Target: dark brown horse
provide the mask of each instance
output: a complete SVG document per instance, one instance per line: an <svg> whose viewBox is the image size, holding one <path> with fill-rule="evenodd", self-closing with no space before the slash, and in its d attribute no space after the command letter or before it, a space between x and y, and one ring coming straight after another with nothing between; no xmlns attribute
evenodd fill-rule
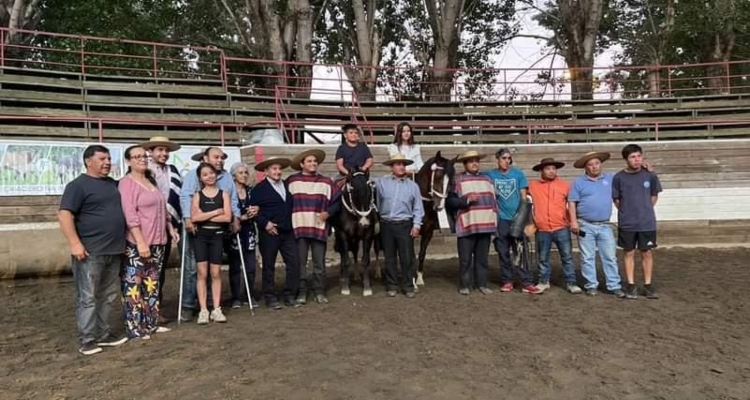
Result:
<svg viewBox="0 0 750 400"><path fill-rule="evenodd" d="M455 173L454 164L456 159L443 158L439 150L435 156L427 160L415 176L415 181L419 187L423 202L425 214L420 232L420 245L417 274L416 279L416 285L424 285L423 274L424 276L424 264L427 248L432 238L434 230L439 228L439 221L438 214L444 207L445 199L447 195L448 189L452 183Z"/></svg>
<svg viewBox="0 0 750 400"><path fill-rule="evenodd" d="M359 243L362 242L363 251L362 264L363 297L372 295L372 289L370 273L370 251L376 238L375 229L377 218L377 210L375 206L375 197L374 186L365 172L358 171L351 171L345 179L345 183L341 191L339 200L341 207L340 211L331 219L335 232L335 249L341 256L341 295L350 295L350 265L349 252L352 252L353 259L356 263L359 247Z"/></svg>

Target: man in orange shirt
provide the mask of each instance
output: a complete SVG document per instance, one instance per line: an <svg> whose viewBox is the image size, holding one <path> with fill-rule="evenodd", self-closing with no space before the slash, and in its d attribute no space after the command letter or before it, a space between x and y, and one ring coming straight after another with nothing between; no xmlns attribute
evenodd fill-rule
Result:
<svg viewBox="0 0 750 400"><path fill-rule="evenodd" d="M551 246L555 244L560 254L567 291L573 294L582 294L582 289L578 286L572 259L572 242L570 233L567 207L569 190L569 183L557 177L557 169L564 167L565 163L557 161L553 158L546 158L531 169L536 172L541 172L540 180L529 181L529 193L533 201L533 215L535 224L537 228L537 251L539 259L539 282L536 288L542 293L551 287L549 283L551 272L549 261Z"/></svg>

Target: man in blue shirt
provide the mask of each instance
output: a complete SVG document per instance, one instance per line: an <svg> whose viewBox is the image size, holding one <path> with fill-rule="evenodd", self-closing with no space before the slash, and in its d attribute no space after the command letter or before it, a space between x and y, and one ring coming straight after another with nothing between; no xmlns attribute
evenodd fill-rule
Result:
<svg viewBox="0 0 750 400"><path fill-rule="evenodd" d="M612 228L609 223L612 211L612 188L613 174L602 172L602 164L610 158L610 154L605 152L589 152L574 163L574 167L585 169L585 174L574 181L568 197L568 209L570 216L570 230L579 236L578 243L581 256L581 272L586 281L585 288L586 294L592 296L597 294L598 284L596 266L596 252L598 248L605 277L607 290L618 298L624 298L626 293L622 290L616 255L616 244Z"/></svg>
<svg viewBox="0 0 750 400"><path fill-rule="evenodd" d="M518 276L524 293L537 294L541 292L534 286L531 272L519 265L513 265L510 258L511 247L517 249L516 239L510 235L510 228L521 202L526 200L528 185L525 175L520 169L512 166L513 161L510 149L502 148L495 153L498 168L484 173L493 182L499 213L497 232L494 241L494 245L499 257L499 261L501 272L501 292L512 292L514 288L514 275Z"/></svg>
<svg viewBox="0 0 750 400"><path fill-rule="evenodd" d="M180 195L180 203L185 231L185 240L181 241L185 247L182 251L185 257L184 266L183 293L181 319L186 322L192 319L196 301L196 266L194 258L192 241L194 232L194 226L191 219L191 204L193 195L200 190L201 186L196 168L185 175ZM232 233L239 231L239 219L241 215L236 187L230 173L224 170L224 162L228 156L218 147L208 147L205 151L194 155L191 160L211 164L217 172L217 187L230 194L232 212L234 216L232 226ZM207 285L210 289L210 280Z"/></svg>
<svg viewBox="0 0 750 400"><path fill-rule="evenodd" d="M396 154L382 164L391 167L392 174L376 180L377 203L381 220L380 234L385 258L387 295L394 298L399 288L407 298L414 298L415 294L412 282L414 274L414 250L413 241L419 234L424 214L424 210L420 192L418 185L406 175L406 166L412 164L412 160L406 158L401 154ZM400 266L401 278L399 283L396 267L396 258L397 252Z"/></svg>

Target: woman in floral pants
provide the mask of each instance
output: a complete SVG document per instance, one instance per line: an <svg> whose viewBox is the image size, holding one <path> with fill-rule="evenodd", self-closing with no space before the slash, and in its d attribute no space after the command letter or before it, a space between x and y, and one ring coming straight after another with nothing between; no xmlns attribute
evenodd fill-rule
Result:
<svg viewBox="0 0 750 400"><path fill-rule="evenodd" d="M165 246L167 242L166 231L167 225L174 242L179 240L176 231L169 222L170 217L166 210L166 201L159 191L154 178L148 167L148 160L146 150L138 146L133 146L126 149L124 156L128 163L128 173L119 182L123 210L128 228L126 250L122 278L122 289L125 303L124 316L127 334L130 339L148 339L152 333L168 332L169 328L157 327L160 313L159 292L159 277L164 258Z"/></svg>

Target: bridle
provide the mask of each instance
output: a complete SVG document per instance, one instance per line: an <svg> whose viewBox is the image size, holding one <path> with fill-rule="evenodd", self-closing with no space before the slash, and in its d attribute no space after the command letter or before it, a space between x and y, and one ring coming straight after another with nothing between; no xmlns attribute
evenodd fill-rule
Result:
<svg viewBox="0 0 750 400"><path fill-rule="evenodd" d="M438 211L442 210L443 206L444 200L447 196L448 182L445 175L443 175L443 184L442 191L435 190L435 175L438 170L444 170L444 167L438 166L434 161L431 166L431 170L430 183L428 195L431 197L422 196L422 200L428 202L433 202L438 199L435 206L435 210Z"/></svg>
<svg viewBox="0 0 750 400"><path fill-rule="evenodd" d="M370 195L369 208L364 211L358 209L355 205L352 194L353 188L347 180L346 185L345 196L342 196L342 204L347 211L353 215L359 217L359 224L362 226L368 226L370 222L368 218L374 211L377 212L377 208L375 202L374 190L370 190ZM364 172L356 172L351 175L352 179L357 176L364 175ZM371 188L374 186L374 182L369 179L367 183Z"/></svg>

